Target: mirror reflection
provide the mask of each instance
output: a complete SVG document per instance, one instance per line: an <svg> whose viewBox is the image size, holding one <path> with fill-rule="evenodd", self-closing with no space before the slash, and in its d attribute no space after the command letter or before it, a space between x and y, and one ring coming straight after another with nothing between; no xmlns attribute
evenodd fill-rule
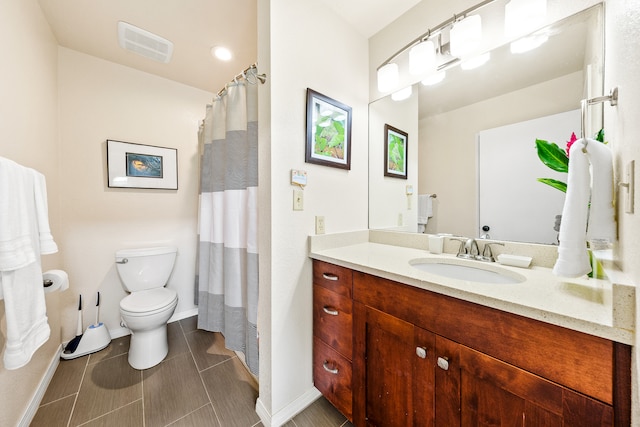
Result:
<svg viewBox="0 0 640 427"><path fill-rule="evenodd" d="M603 31L602 8L599 4L541 30L550 37L540 47L525 53L513 54L509 42L491 51L491 61L474 70L463 70L458 66L447 69L445 80L433 85L414 84L411 97L401 101L383 98L370 104L369 228L432 233L441 233L534 243L557 244L556 218L562 211L565 193L538 182L536 178L554 178L566 182L566 175L551 171L538 159L535 144L537 138L555 142L563 149L573 132L580 138L580 99L603 94ZM384 158L383 128L386 123L409 134L407 150L408 172L406 180L383 176ZM601 107L591 108L586 133L590 135L600 130L602 120Z"/></svg>

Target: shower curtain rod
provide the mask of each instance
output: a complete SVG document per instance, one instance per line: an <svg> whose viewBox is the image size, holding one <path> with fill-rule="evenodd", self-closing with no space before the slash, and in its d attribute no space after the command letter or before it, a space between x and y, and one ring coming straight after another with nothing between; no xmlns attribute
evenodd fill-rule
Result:
<svg viewBox="0 0 640 427"><path fill-rule="evenodd" d="M239 79L244 79L251 84L256 84L259 82L263 84L266 82L266 74L257 74L257 63L254 63L235 76L228 84L233 83L237 83ZM256 80L252 82L250 78L249 78L247 74L251 70L255 70L256 72L255 76ZM226 84L217 94L218 97L222 97L226 92L227 88Z"/></svg>

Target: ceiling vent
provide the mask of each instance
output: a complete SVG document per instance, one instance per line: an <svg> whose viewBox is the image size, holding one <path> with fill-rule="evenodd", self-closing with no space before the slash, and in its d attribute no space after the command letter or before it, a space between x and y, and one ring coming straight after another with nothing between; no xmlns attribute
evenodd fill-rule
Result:
<svg viewBox="0 0 640 427"><path fill-rule="evenodd" d="M123 48L136 53L153 60L164 63L168 63L171 58L173 50L173 43L157 35L122 21L118 21L118 35L119 45Z"/></svg>

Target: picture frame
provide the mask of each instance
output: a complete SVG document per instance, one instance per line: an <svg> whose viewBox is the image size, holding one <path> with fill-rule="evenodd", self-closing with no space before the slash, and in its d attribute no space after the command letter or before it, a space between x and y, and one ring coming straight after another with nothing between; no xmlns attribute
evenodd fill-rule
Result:
<svg viewBox="0 0 640 427"><path fill-rule="evenodd" d="M408 134L405 132L386 123L384 129L384 175L390 177L407 179L408 173Z"/></svg>
<svg viewBox="0 0 640 427"><path fill-rule="evenodd" d="M351 156L351 140L352 108L307 87L306 118L306 147L305 162L350 170Z"/></svg>
<svg viewBox="0 0 640 427"><path fill-rule="evenodd" d="M178 190L177 169L177 149L111 140L107 140L107 154L108 188L115 188L166 189L173 190Z"/></svg>

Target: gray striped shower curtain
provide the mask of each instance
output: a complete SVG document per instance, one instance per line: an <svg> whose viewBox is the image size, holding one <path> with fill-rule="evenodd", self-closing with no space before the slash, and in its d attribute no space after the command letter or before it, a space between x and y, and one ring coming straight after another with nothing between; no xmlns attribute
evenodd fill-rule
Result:
<svg viewBox="0 0 640 427"><path fill-rule="evenodd" d="M258 151L257 84L251 84L249 76L228 84L222 94L217 96L211 105L207 105L206 115L199 135L201 146L198 274L197 278L198 328L223 333L227 349L244 352L246 364L254 374L258 373L257 311L258 303Z"/></svg>

